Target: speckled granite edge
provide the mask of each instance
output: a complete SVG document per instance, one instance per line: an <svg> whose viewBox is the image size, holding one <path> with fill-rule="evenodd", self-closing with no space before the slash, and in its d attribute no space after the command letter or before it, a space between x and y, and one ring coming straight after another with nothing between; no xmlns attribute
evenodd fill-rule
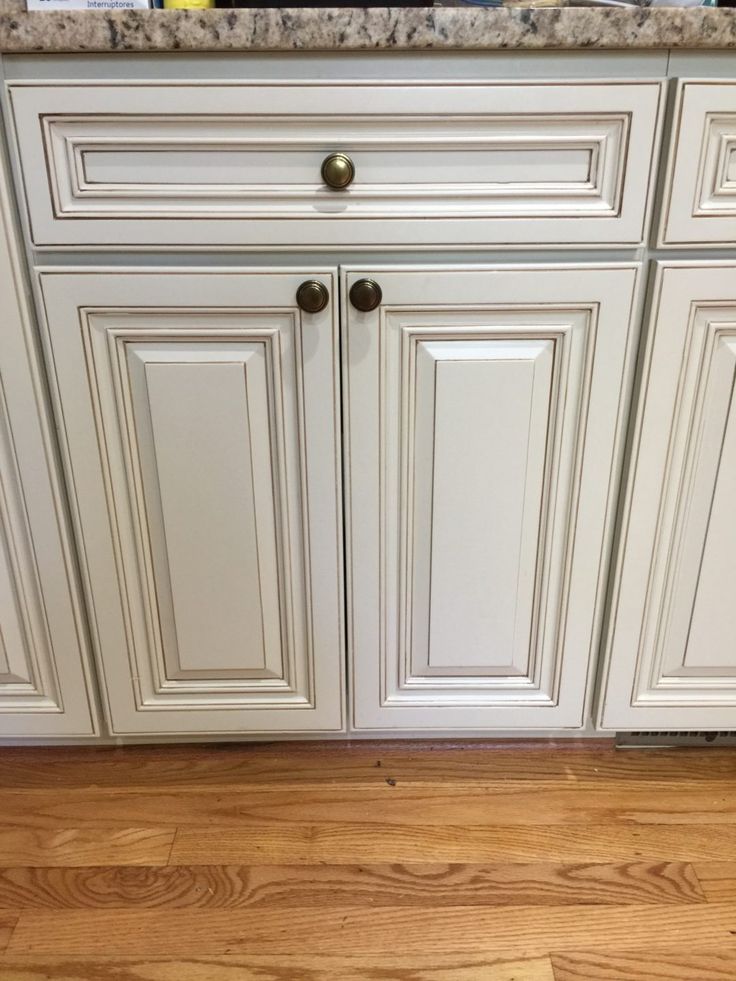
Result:
<svg viewBox="0 0 736 981"><path fill-rule="evenodd" d="M272 8L190 11L75 11L27 13L19 0L0 0L0 52L76 52L346 50L473 49L638 49L655 48L736 49L736 9L670 8L621 10L608 8L508 9L451 8L277 9Z"/></svg>

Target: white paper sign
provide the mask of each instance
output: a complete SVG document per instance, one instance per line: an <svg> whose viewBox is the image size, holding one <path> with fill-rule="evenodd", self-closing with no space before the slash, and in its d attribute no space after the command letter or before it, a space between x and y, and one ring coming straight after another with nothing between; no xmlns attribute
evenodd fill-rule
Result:
<svg viewBox="0 0 736 981"><path fill-rule="evenodd" d="M104 10L129 9L148 9L150 5L149 0L27 0L27 10L91 10L100 9Z"/></svg>

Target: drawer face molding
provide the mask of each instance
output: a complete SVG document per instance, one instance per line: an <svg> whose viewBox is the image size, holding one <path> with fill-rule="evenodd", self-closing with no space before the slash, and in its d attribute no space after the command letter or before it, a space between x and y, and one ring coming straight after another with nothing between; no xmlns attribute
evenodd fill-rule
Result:
<svg viewBox="0 0 736 981"><path fill-rule="evenodd" d="M732 248L736 240L736 82L704 82L681 82L678 92L666 196L663 209L660 241L662 245L716 246L721 244Z"/></svg>
<svg viewBox="0 0 736 981"><path fill-rule="evenodd" d="M103 678L114 732L181 732L338 730L342 727L339 500L336 326L334 307L304 319L293 298L303 277L290 273L104 273L43 273L41 278L83 546ZM322 276L334 296L331 273Z"/></svg>
<svg viewBox="0 0 736 981"><path fill-rule="evenodd" d="M575 84L343 84L318 83L214 85L104 83L99 86L11 84L10 88L34 244L41 246L307 246L398 246L597 243L634 244L642 241L661 92L659 82ZM319 167L331 151L347 152L355 166L355 178L348 188L337 192L323 185ZM178 220L186 220L185 243Z"/></svg>
<svg viewBox="0 0 736 981"><path fill-rule="evenodd" d="M367 315L348 306L344 334L346 383L349 598L353 714L356 728L466 729L581 725L605 565L605 544L622 414L621 391L634 329L631 322L637 272L635 268L510 268L364 268L347 271L346 292L357 278L370 277L383 289L382 306Z"/></svg>
<svg viewBox="0 0 736 981"><path fill-rule="evenodd" d="M732 589L736 572L736 317L736 265L688 267L684 264L659 269L651 338L646 355L645 373L649 380L639 411L634 446L635 465L627 498L608 649L607 687L601 720L606 728L732 728L736 701L736 606Z"/></svg>

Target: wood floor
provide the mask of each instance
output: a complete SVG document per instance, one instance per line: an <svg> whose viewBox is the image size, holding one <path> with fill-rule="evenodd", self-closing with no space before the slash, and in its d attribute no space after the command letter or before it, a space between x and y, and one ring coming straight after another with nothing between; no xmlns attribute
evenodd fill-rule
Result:
<svg viewBox="0 0 736 981"><path fill-rule="evenodd" d="M395 742L143 747L120 749L0 749L0 981L502 981L723 981L736 979L736 753L720 749L619 752L602 743L453 744Z"/></svg>

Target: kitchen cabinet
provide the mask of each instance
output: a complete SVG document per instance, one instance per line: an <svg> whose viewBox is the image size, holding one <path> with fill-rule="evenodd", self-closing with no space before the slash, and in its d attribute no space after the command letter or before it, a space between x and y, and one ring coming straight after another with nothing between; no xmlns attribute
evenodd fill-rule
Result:
<svg viewBox="0 0 736 981"><path fill-rule="evenodd" d="M0 158L0 296L2 300L2 321L0 325L0 736L21 739L94 736L98 729L87 656L85 618L82 610L64 512L63 493L58 477L33 326L12 210Z"/></svg>
<svg viewBox="0 0 736 981"><path fill-rule="evenodd" d="M438 266L348 268L343 275L349 636L352 704L356 729L442 729L579 727L583 723L586 689L602 606L631 355L635 339L636 265L517 267Z"/></svg>
<svg viewBox="0 0 736 981"><path fill-rule="evenodd" d="M602 697L598 716L604 728L685 730L734 729L736 722L736 486L736 263L673 262L660 264L657 274L650 329L642 370L643 383L637 409L630 470L614 582Z"/></svg>
<svg viewBox="0 0 736 981"><path fill-rule="evenodd" d="M552 52L498 60L438 52L430 58L300 55L158 58L117 53L115 58L4 59L1 98L19 220L8 281L18 310L0 339L0 523L0 735L87 736L98 731L94 705L100 701L102 734L116 739L437 734L736 728L736 626L729 591L735 573L734 325L736 319L734 77L670 78L664 55L600 53L595 65ZM25 296L24 273L35 291L35 316Z"/></svg>
<svg viewBox="0 0 736 981"><path fill-rule="evenodd" d="M40 277L49 353L93 630L110 727L114 733L191 733L341 731L344 717L337 315L335 270L316 268L306 270L44 270ZM306 314L297 306L296 295L304 280L312 281L312 297L327 296L325 309Z"/></svg>

